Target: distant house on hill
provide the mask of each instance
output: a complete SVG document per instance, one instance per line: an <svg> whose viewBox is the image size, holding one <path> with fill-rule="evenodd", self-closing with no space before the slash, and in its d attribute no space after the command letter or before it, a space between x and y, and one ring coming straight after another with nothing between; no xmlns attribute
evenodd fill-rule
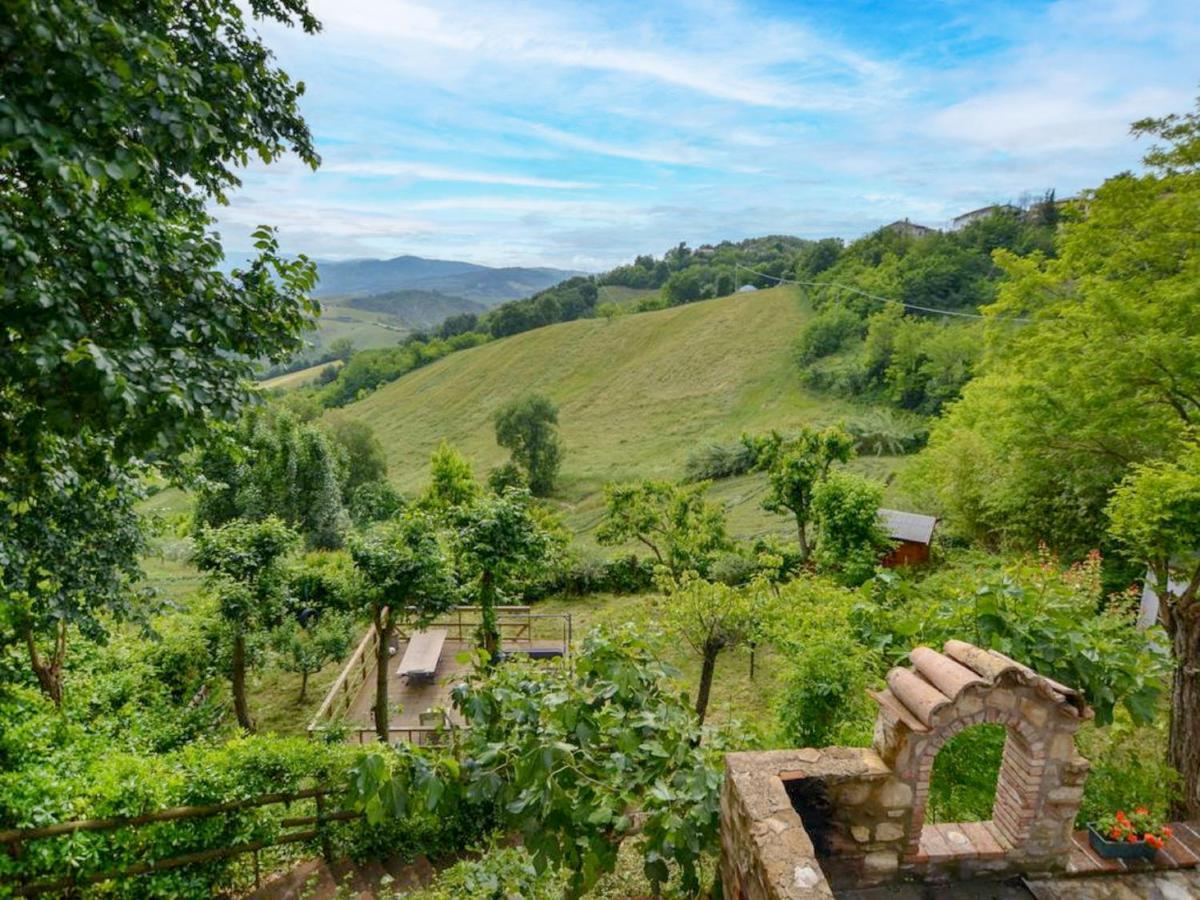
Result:
<svg viewBox="0 0 1200 900"><path fill-rule="evenodd" d="M906 219L896 221L884 227L884 230L892 231L907 237L916 238L921 238L936 233L936 229L911 222L907 217Z"/></svg>
<svg viewBox="0 0 1200 900"><path fill-rule="evenodd" d="M909 512L880 508L878 514L882 526L891 540L898 543L881 561L882 565L889 568L923 563L929 561L932 538L937 521L935 517Z"/></svg>
<svg viewBox="0 0 1200 900"><path fill-rule="evenodd" d="M738 288L738 292L741 293L754 292L758 290L756 286L752 284L745 284Z"/></svg>
<svg viewBox="0 0 1200 900"><path fill-rule="evenodd" d="M1006 213L1018 216L1022 211L1017 207L1010 204L992 204L963 214L952 219L950 225L950 231L957 231L977 221L998 213Z"/></svg>

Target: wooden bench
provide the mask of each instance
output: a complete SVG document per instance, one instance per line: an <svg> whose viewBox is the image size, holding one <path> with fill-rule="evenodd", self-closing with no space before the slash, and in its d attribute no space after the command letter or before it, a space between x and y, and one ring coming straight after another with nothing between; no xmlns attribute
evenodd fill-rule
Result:
<svg viewBox="0 0 1200 900"><path fill-rule="evenodd" d="M434 677L447 634L447 629L435 629L415 632L411 635L397 672L399 676L413 680L430 679Z"/></svg>

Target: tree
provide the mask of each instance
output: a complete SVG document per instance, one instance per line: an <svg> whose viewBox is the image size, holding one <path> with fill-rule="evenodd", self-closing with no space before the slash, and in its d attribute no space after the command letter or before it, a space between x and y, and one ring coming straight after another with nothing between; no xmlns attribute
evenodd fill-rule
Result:
<svg viewBox="0 0 1200 900"><path fill-rule="evenodd" d="M207 208L239 184L236 170L253 156L270 163L289 150L313 167L319 162L296 104L304 88L288 79L247 24L243 6L231 0L209 1L202 11L172 0L119 7L71 0L54 4L18 4L7 8L0 29L0 298L4 313L0 355L0 605L18 605L35 641L65 646L65 621L99 636L109 611L120 615L128 580L137 565L136 514L128 494L149 462L171 473L213 421L232 421L255 395L251 381L259 360L279 362L296 352L319 307L308 296L316 269L306 258L282 258L272 231L261 227L253 235L257 256L228 275L221 272L222 251ZM249 9L256 17L319 28L301 0L254 0ZM104 519L112 542L84 562L40 547L48 534L61 535L57 546L97 547L84 530ZM64 585L62 591L30 589L26 576L37 568L42 582ZM71 511L60 502L69 496L81 504ZM76 589L85 568L89 586ZM43 675L53 675L55 651Z"/></svg>
<svg viewBox="0 0 1200 900"><path fill-rule="evenodd" d="M795 267L796 278L801 281L810 280L830 268L837 262L843 251L843 243L841 239L835 238L827 238L807 244L799 253Z"/></svg>
<svg viewBox="0 0 1200 900"><path fill-rule="evenodd" d="M744 438L755 454L757 468L767 473L770 493L761 505L769 511L780 513L786 510L794 516L798 533L801 562L807 562L812 551L808 528L811 521L813 496L818 484L826 478L834 462L847 462L853 455L854 439L840 428L832 427L820 431L805 427L792 437L786 437L775 431L764 437Z"/></svg>
<svg viewBox="0 0 1200 900"><path fill-rule="evenodd" d="M194 515L198 525L218 526L234 519L259 520L276 515L302 534L311 548L334 549L340 546L346 515L342 504L343 460L322 426L297 420L289 411L264 406L251 410L231 435L217 435L203 448L197 466L201 477Z"/></svg>
<svg viewBox="0 0 1200 900"><path fill-rule="evenodd" d="M469 461L448 442L443 441L431 457L430 472L430 484L421 500L422 507L437 514L446 514L454 509L473 503L482 490L475 478Z"/></svg>
<svg viewBox="0 0 1200 900"><path fill-rule="evenodd" d="M1200 334L1200 233L1186 224L1200 217L1200 114L1137 123L1134 133L1158 136L1164 143L1146 154L1147 173L1117 175L1084 197L1056 234L1057 258L996 251L996 261L1009 275L989 313L988 349L977 375L931 433L929 447L911 473L912 483L926 486L954 530L977 540L1031 547L1042 541L1069 555L1081 555L1107 541L1104 511L1110 492L1136 464L1175 456L1200 418L1200 373L1193 349ZM1031 321L1015 326L1016 316Z"/></svg>
<svg viewBox="0 0 1200 900"><path fill-rule="evenodd" d="M512 461L526 473L531 492L536 496L546 496L552 491L561 461L562 449L557 431L558 409L550 400L540 394L530 394L513 401L498 409L494 421L497 444L511 451Z"/></svg>
<svg viewBox="0 0 1200 900"><path fill-rule="evenodd" d="M724 511L721 507L706 500L704 495L711 483L704 481L687 485L678 485L671 482L648 480L636 485L610 485L605 488L606 514L596 533L598 542L607 546L619 545L635 539L654 553L655 561L677 577L689 569L705 575L718 554L729 549L731 544L726 531Z"/></svg>
<svg viewBox="0 0 1200 900"><path fill-rule="evenodd" d="M332 421L331 435L340 453L340 463L339 482L341 486L342 502L347 505L356 490L366 484L383 481L386 477L388 468L385 449L371 427L362 421L336 417Z"/></svg>
<svg viewBox="0 0 1200 900"><path fill-rule="evenodd" d="M558 541L542 524L534 511L528 490L510 488L500 495L486 495L459 509L454 517L456 550L461 584L467 585L481 609L480 644L492 663L499 657L500 637L496 606L527 579L541 571L554 555Z"/></svg>
<svg viewBox="0 0 1200 900"><path fill-rule="evenodd" d="M386 744L389 739L390 709L388 697L391 645L395 622L406 611L420 628L454 606L456 597L449 564L433 521L421 512L410 512L398 520L378 525L364 535L351 538L350 553L365 585L361 598L361 606L370 613L376 634L376 688L374 710L376 732L380 741Z"/></svg>
<svg viewBox="0 0 1200 900"><path fill-rule="evenodd" d="M122 620L134 614L132 585L140 576L136 555L144 549L145 542L135 504L141 494L137 481L118 466L95 476L78 473L74 479L61 482L57 492L39 496L36 507L6 523L0 544L0 579L4 598L0 605L0 646L15 641L23 646L42 692L57 705L63 700L62 674L72 628L95 640L103 636L106 619Z"/></svg>
<svg viewBox="0 0 1200 900"><path fill-rule="evenodd" d="M683 639L701 658L702 665L695 705L695 712L700 724L704 722L717 660L721 652L732 649L753 638L759 619L756 600L764 593L759 586L740 588L706 581L692 575L685 575L680 582L669 582L664 609L665 630Z"/></svg>
<svg viewBox="0 0 1200 900"><path fill-rule="evenodd" d="M406 500L389 482L380 480L365 483L359 486L349 498L348 512L354 524L361 527L394 518L406 507Z"/></svg>
<svg viewBox="0 0 1200 900"><path fill-rule="evenodd" d="M815 557L819 566L824 570L836 573L840 579L852 585L865 581L873 573L881 552L889 547L889 540L879 521L879 510L883 495L883 485L849 472L834 472L816 486L813 496L812 509L817 535Z"/></svg>
<svg viewBox="0 0 1200 900"><path fill-rule="evenodd" d="M286 576L280 561L296 541L297 535L275 516L256 522L236 520L217 528L203 527L197 536L195 562L207 575L207 587L217 598L219 615L228 631L232 645L230 673L235 712L239 724L248 731L255 730L246 699L247 635L275 624L279 620Z"/></svg>
<svg viewBox="0 0 1200 900"><path fill-rule="evenodd" d="M333 612L327 612L311 619L304 626L294 618L289 618L272 633L272 643L279 656L279 665L286 671L301 675L301 685L297 702L304 702L307 695L307 687L310 675L320 671L326 664L342 659L345 655L351 639L351 622L346 616Z"/></svg>
<svg viewBox="0 0 1200 900"><path fill-rule="evenodd" d="M1129 554L1145 563L1159 606L1159 619L1171 640L1174 662L1168 760L1182 774L1185 790L1175 812L1182 818L1200 818L1200 597L1200 465L1200 446L1192 444L1175 460L1153 462L1135 466L1113 493L1107 509L1113 535Z"/></svg>
<svg viewBox="0 0 1200 900"><path fill-rule="evenodd" d="M699 268L689 268L673 273L662 287L662 294L670 306L675 306L693 302L702 298L704 294L704 285L702 279L702 274Z"/></svg>

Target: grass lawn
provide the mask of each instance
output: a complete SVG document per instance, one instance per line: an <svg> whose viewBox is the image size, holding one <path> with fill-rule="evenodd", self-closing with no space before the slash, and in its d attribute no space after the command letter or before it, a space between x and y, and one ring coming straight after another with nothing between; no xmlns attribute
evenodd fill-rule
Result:
<svg viewBox="0 0 1200 900"><path fill-rule="evenodd" d="M706 721L712 724L739 723L746 727L748 743L752 735L772 746L775 721L773 704L780 688L781 660L771 647L760 647L755 654L755 678L750 678L750 653L743 649L724 653L718 658ZM550 598L536 603L533 610L538 613L570 613L577 646L591 627L598 625L615 626L630 622L635 623L644 635L659 634L658 613L662 597L656 594L624 595L596 594L578 598ZM694 700L700 672L700 658L685 644L665 636L655 644L660 657L680 670L679 686Z"/></svg>

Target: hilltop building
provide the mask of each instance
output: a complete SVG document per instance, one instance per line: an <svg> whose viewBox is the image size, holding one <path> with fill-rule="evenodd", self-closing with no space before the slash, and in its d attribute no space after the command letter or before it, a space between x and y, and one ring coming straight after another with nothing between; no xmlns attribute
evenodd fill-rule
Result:
<svg viewBox="0 0 1200 900"><path fill-rule="evenodd" d="M1002 213L1017 215L1021 215L1021 209L1011 204L992 204L960 215L952 219L950 225L950 231L958 231L975 222L995 214Z"/></svg>
<svg viewBox="0 0 1200 900"><path fill-rule="evenodd" d="M907 217L906 219L896 221L884 227L885 230L891 231L902 235L906 237L917 238L925 237L936 233L937 229L911 222Z"/></svg>

